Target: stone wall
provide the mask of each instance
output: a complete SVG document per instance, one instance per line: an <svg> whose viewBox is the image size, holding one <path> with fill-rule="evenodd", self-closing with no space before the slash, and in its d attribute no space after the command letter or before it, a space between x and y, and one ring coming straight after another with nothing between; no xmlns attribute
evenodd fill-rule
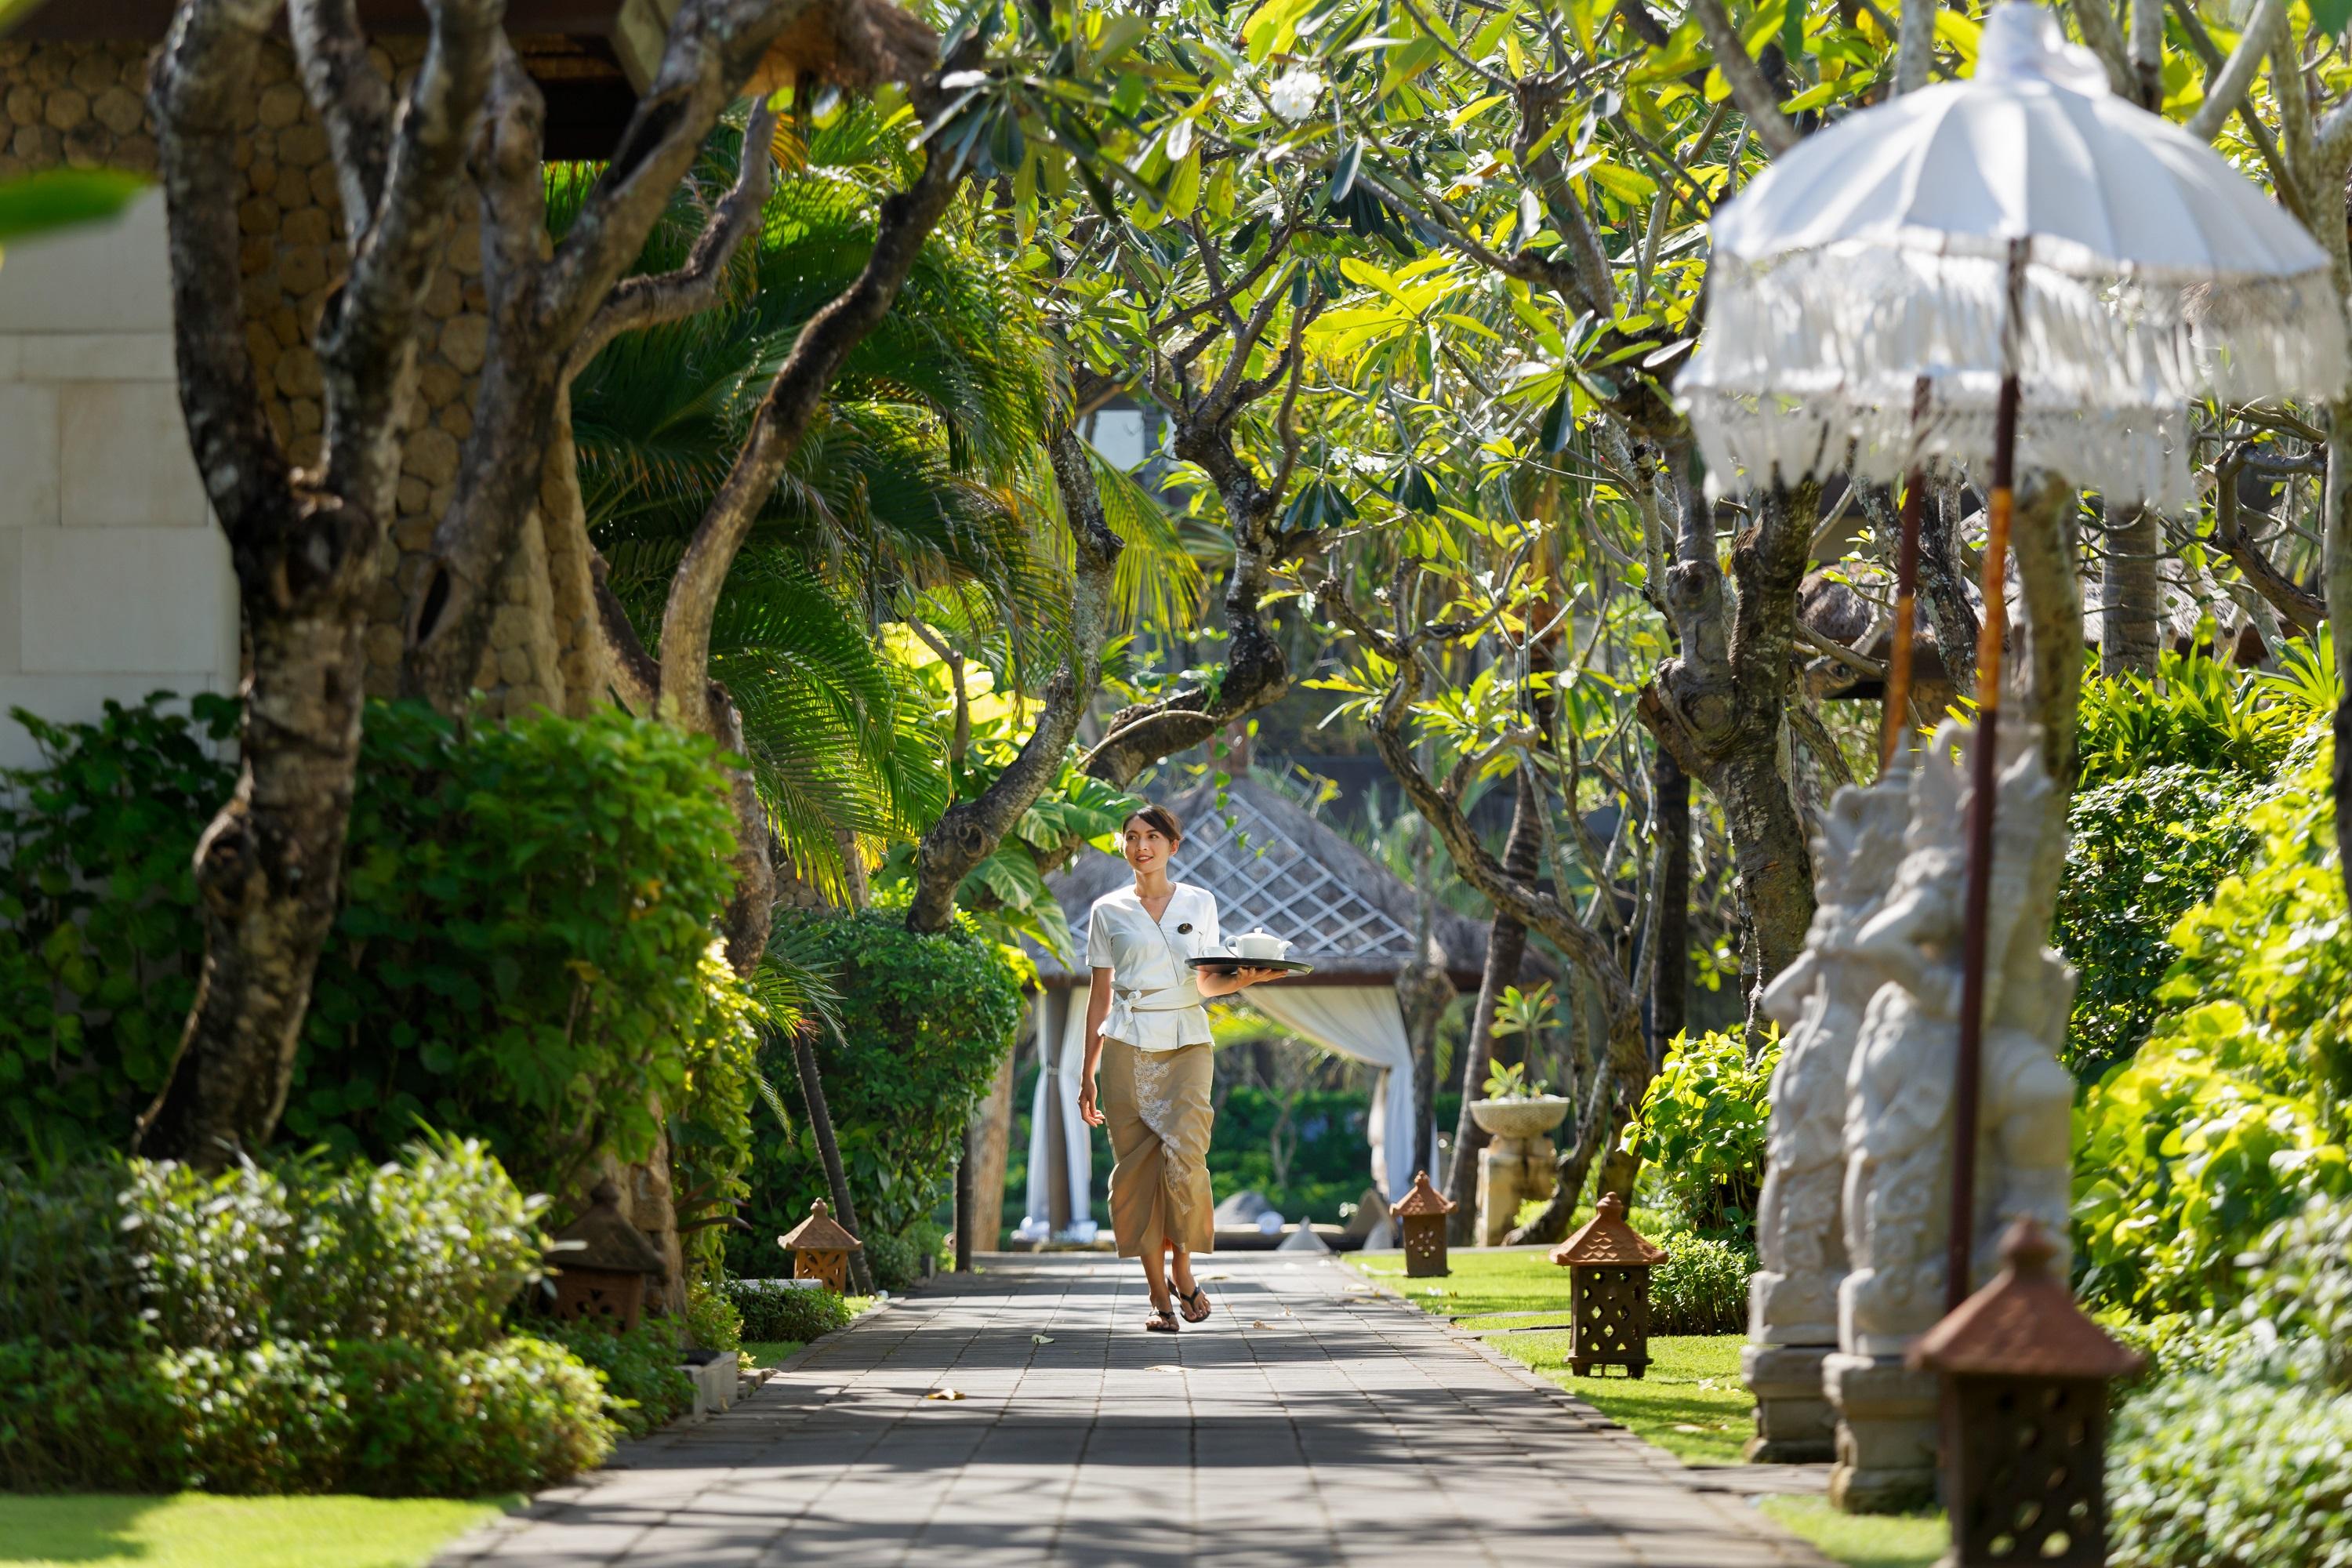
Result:
<svg viewBox="0 0 2352 1568"><path fill-rule="evenodd" d="M42 713L75 718L96 705L64 677L98 673L140 687L226 689L236 677L235 604L226 550L196 489L173 385L162 202L150 194L124 224L10 250L0 271L0 457L34 479L0 496L0 596L16 575L17 613L0 635L0 689ZM321 310L345 268L339 195L325 134L306 104L286 49L265 50L251 129L237 148L247 192L239 208L247 343L280 437L298 464L317 459L323 416L320 366L311 346ZM461 201L425 303L417 401L365 644L370 692L394 693L408 602L435 527L451 501L488 337L476 205ZM494 712L584 711L603 693L584 525L567 465L550 478L505 581L478 683ZM127 44L0 44L0 176L64 164L155 172L154 122L144 100L146 49ZM102 492L107 540L24 542L13 531L90 521L91 490ZM379 69L403 75L422 53L421 40L392 40L373 51ZM22 686L19 672L40 676L46 688Z"/></svg>

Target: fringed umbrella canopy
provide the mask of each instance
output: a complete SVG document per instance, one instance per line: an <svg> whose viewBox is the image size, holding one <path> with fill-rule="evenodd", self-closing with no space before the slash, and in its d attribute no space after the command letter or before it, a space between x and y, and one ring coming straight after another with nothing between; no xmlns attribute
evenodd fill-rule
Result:
<svg viewBox="0 0 2352 1568"><path fill-rule="evenodd" d="M2119 502L2181 503L2191 496L2185 427L2189 401L2210 394L2231 399L2335 392L2346 383L2345 324L2326 254L2297 221L2187 131L2112 95L2095 57L2066 43L2040 6L2011 3L1987 18L1975 78L1906 94L1807 138L1715 216L1706 321L1698 351L1676 385L1717 484L1846 471L1881 482L1939 457L1972 467L1991 454L2011 259L2021 243L2024 268L2013 348L2021 387L2018 461L2054 470Z"/></svg>

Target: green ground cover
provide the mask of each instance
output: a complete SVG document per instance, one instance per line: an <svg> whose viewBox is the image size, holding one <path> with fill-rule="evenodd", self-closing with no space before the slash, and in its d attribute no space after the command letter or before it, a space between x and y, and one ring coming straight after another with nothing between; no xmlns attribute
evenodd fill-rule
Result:
<svg viewBox="0 0 2352 1568"><path fill-rule="evenodd" d="M1739 1336L1654 1337L1650 1342L1653 1360L1642 1381L1612 1375L1576 1377L1567 1369L1570 1334L1565 1331L1516 1333L1488 1337L1487 1345L1555 1381L1641 1436L1689 1463L1735 1463L1752 1427L1753 1400L1738 1379ZM1478 1249L1451 1254L1452 1273L1441 1279L1405 1279L1402 1254L1358 1255L1349 1259L1358 1269L1430 1313L1449 1317L1467 1330L1523 1326L1528 1322L1494 1314L1555 1310L1564 1324L1570 1310L1568 1273L1539 1250Z"/></svg>
<svg viewBox="0 0 2352 1568"><path fill-rule="evenodd" d="M171 1496L0 1494L0 1563L9 1568L310 1568L332 1562L340 1568L417 1568L453 1539L520 1500L383 1500L341 1496L233 1498L185 1493Z"/></svg>
<svg viewBox="0 0 2352 1568"><path fill-rule="evenodd" d="M775 1341L772 1342L745 1342L740 1349L743 1357L751 1365L772 1367L779 1365L786 1359L804 1347L804 1341Z"/></svg>
<svg viewBox="0 0 2352 1568"><path fill-rule="evenodd" d="M1839 1512L1821 1497L1767 1497L1758 1505L1771 1518L1811 1543L1828 1556L1853 1568L1932 1568L1949 1545L1948 1524L1942 1513L1897 1516L1850 1515Z"/></svg>

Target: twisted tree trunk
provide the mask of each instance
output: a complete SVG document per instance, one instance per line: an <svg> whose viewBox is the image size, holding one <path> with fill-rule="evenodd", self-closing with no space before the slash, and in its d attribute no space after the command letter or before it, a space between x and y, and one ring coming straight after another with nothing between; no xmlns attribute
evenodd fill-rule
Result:
<svg viewBox="0 0 2352 1568"><path fill-rule="evenodd" d="M368 64L348 0L307 0L293 6L291 35L349 202L352 266L316 342L323 388L322 462L295 473L267 417L243 320L237 142L277 0L192 0L181 8L153 72L160 169L167 203L176 356L182 401L196 463L229 543L250 650L236 789L200 839L194 868L205 946L196 997L163 1089L139 1125L141 1150L215 1166L268 1142L283 1109L318 959L334 916L359 745L363 682L361 634L415 394L415 349L431 260L501 37L497 0L436 0L429 7L434 42L394 124L389 88Z"/></svg>
<svg viewBox="0 0 2352 1568"><path fill-rule="evenodd" d="M1490 923L1480 989L1474 1005L1464 1047L1460 1081L1462 1099L1444 1192L1455 1206L1448 1219L1449 1242L1467 1246L1475 1240L1475 1200L1479 1156L1491 1139L1471 1116L1470 1104L1480 1097L1493 1058L1492 1026L1504 989L1516 981L1526 952L1527 926L1498 903ZM1514 808L1502 864L1502 873L1525 885L1534 885L1541 852L1540 803L1530 773L1523 765L1515 775Z"/></svg>

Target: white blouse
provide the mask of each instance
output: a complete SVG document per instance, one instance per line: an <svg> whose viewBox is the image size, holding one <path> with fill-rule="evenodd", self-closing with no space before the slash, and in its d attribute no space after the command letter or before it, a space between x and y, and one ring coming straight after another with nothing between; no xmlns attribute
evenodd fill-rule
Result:
<svg viewBox="0 0 2352 1568"><path fill-rule="evenodd" d="M1195 972L1183 960L1223 952L1214 897L1201 888L1176 882L1161 916L1155 922L1132 886L1104 896L1093 904L1088 920L1087 958L1088 968L1112 971L1113 1000L1100 1034L1146 1051L1165 1051L1213 1040Z"/></svg>

